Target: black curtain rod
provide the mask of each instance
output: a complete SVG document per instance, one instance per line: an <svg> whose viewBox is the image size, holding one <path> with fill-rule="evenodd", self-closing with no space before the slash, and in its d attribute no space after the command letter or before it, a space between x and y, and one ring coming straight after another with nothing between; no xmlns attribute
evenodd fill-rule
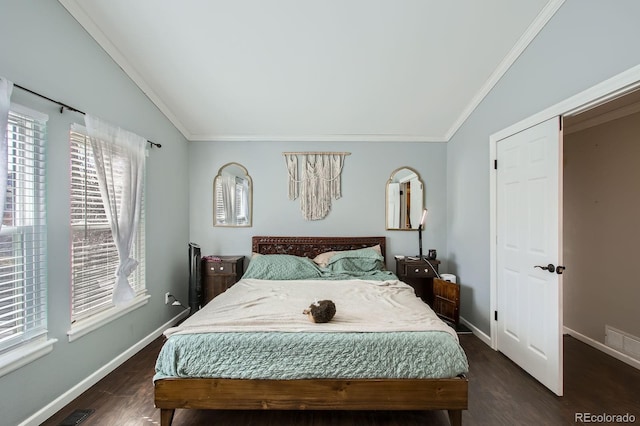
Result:
<svg viewBox="0 0 640 426"><path fill-rule="evenodd" d="M79 113L86 116L86 113L82 111L61 102L53 99L22 86L14 83L14 87L16 87L39 97L47 100L53 103L60 105L60 113L63 113L64 109L65 109ZM161 148L161 144L157 143L147 140L148 143L153 147Z"/></svg>

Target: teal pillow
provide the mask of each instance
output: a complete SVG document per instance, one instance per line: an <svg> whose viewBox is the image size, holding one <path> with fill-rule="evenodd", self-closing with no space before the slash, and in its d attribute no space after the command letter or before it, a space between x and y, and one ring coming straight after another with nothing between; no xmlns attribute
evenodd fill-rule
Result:
<svg viewBox="0 0 640 426"><path fill-rule="evenodd" d="M249 278L269 280L299 280L320 278L321 272L319 267L309 258L290 255L278 254L272 254L270 255L254 255L251 260L243 278Z"/></svg>

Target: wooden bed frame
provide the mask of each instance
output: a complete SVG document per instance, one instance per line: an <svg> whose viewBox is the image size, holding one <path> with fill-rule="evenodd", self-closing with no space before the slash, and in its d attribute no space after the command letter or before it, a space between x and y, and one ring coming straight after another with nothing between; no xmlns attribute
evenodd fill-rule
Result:
<svg viewBox="0 0 640 426"><path fill-rule="evenodd" d="M448 410L451 425L460 426L462 421L462 410L468 409L468 379L463 376L441 379L324 379L266 380L199 378L168 378L155 381L155 406L161 409L161 426L170 426L176 409L221 409L260 410L270 409L283 410ZM380 244L383 257L386 250L384 237L286 237L258 236L252 238L252 252L266 254L290 254L314 258L318 254L328 251L356 249Z"/></svg>

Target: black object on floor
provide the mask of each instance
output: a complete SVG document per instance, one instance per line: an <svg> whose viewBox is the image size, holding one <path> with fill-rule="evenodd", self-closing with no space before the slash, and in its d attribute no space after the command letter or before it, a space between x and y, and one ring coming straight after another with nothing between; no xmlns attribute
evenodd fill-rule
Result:
<svg viewBox="0 0 640 426"><path fill-rule="evenodd" d="M447 319L441 318L446 324L455 330L457 334L472 334L472 331L466 326L460 323L456 324L451 321Z"/></svg>
<svg viewBox="0 0 640 426"><path fill-rule="evenodd" d="M78 409L74 411L61 422L59 426L74 426L78 425L88 418L95 410L91 409Z"/></svg>
<svg viewBox="0 0 640 426"><path fill-rule="evenodd" d="M460 323L452 327L456 330L457 334L472 334L472 332L468 327L463 324Z"/></svg>

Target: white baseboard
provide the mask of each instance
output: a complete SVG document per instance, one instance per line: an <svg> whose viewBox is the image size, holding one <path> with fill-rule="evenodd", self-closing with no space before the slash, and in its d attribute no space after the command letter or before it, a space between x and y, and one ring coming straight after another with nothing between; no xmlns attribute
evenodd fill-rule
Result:
<svg viewBox="0 0 640 426"><path fill-rule="evenodd" d="M41 424L99 381L126 361L161 335L166 330L188 315L190 309L185 309L179 314L118 356L110 362L86 378L25 420L18 426L36 426Z"/></svg>
<svg viewBox="0 0 640 426"><path fill-rule="evenodd" d="M459 318L459 319L461 323L468 327L476 337L477 337L483 342L489 346L491 347L491 337L472 324L462 317Z"/></svg>
<svg viewBox="0 0 640 426"><path fill-rule="evenodd" d="M564 333L569 335L584 343L597 349L629 365L637 369L640 369L640 361L639 361L604 344L580 333L565 326L564 329Z"/></svg>

